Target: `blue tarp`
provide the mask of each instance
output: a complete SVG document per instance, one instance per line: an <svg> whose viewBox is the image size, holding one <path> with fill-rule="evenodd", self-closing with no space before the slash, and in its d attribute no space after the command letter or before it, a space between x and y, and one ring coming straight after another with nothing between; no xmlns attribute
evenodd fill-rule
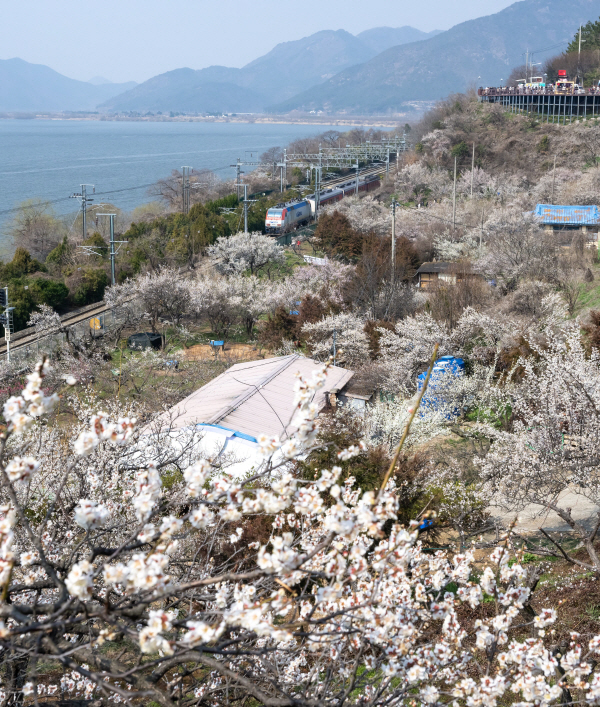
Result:
<svg viewBox="0 0 600 707"><path fill-rule="evenodd" d="M575 206L559 205L537 204L534 214L541 219L542 224L547 225L595 225L600 223L600 211L598 207L593 205L587 206Z"/></svg>
<svg viewBox="0 0 600 707"><path fill-rule="evenodd" d="M450 356L442 356L435 362L430 379L427 390L421 402L421 416L425 415L428 410L433 411L439 410L444 413L447 419L452 419L460 414L458 408L448 409L448 401L444 398L444 393L451 379L462 376L465 372L465 363L463 359ZM418 376L418 391L422 390L427 375L427 371Z"/></svg>

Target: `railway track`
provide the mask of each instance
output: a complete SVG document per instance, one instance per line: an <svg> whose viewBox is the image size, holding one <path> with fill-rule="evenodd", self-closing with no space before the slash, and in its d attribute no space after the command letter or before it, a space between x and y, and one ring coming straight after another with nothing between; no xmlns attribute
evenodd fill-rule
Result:
<svg viewBox="0 0 600 707"><path fill-rule="evenodd" d="M101 303L96 306L89 309L84 312L79 312L69 313L61 317L61 322L68 327L72 326L110 311L106 304ZM38 336L35 332L27 329L12 335L10 342L10 348L11 352L17 349L36 343ZM0 339L0 356L7 353L7 345L4 337Z"/></svg>
<svg viewBox="0 0 600 707"><path fill-rule="evenodd" d="M346 176L322 182L322 187L325 188L333 187L339 184L343 184L348 182L349 178L354 175L346 175ZM385 172L385 167L379 166L377 167L369 168L365 168L359 172L359 176L363 177L375 175L379 175L383 172Z"/></svg>
<svg viewBox="0 0 600 707"><path fill-rule="evenodd" d="M111 311L111 309L104 303L99 303L96 305L91 305L83 311L68 313L61 317L61 323L68 327L76 325ZM32 328L23 330L12 335L10 342L10 348L11 352L21 348L35 344L38 340L38 336ZM363 177L381 174L385 169L380 166L371 168L365 168L358 173ZM329 180L323 182L322 186L327 188L348 182L349 175L343 177ZM4 336L0 340L0 356L7 353L7 346ZM197 272L204 270L212 266L206 265L198 268Z"/></svg>

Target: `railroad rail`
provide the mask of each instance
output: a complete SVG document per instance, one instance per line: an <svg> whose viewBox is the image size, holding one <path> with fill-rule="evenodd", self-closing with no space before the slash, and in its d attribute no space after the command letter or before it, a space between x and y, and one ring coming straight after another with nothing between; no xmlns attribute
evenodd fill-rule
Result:
<svg viewBox="0 0 600 707"><path fill-rule="evenodd" d="M67 327L71 327L112 311L110 307L103 302L99 302L85 307L61 316L61 324ZM10 344L10 348L11 352L24 347L34 344L46 336L37 334L32 326L11 335ZM382 166L371 168L365 168L360 171L360 176L370 176L382 173ZM348 176L325 181L322 186L331 187L348 181ZM0 337L0 357L7 353L7 347L5 337ZM197 268L196 272L212 267L212 263Z"/></svg>

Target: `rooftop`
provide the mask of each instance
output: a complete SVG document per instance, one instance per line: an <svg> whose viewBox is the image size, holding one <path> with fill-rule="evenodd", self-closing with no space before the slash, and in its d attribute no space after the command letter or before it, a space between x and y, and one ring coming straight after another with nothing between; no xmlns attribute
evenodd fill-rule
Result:
<svg viewBox="0 0 600 707"><path fill-rule="evenodd" d="M447 272L451 265L451 263L447 262L443 262L427 262L422 264L417 271L417 274L424 273L442 273Z"/></svg>
<svg viewBox="0 0 600 707"><path fill-rule="evenodd" d="M291 423L296 409L294 405L294 384L298 373L304 378L311 378L313 373L321 364L308 358L293 354L293 355L237 364L177 404L163 418L173 420L173 428L178 429L198 424L209 425L236 432L253 442L262 433L285 437L293 427ZM316 396L315 401L320 411L325 406L327 393L334 389L343 389L355 372L334 366L328 370L325 386Z"/></svg>
<svg viewBox="0 0 600 707"><path fill-rule="evenodd" d="M543 204L537 204L534 214L541 219L542 224L547 225L595 225L600 223L600 211L596 205L584 206L552 205Z"/></svg>

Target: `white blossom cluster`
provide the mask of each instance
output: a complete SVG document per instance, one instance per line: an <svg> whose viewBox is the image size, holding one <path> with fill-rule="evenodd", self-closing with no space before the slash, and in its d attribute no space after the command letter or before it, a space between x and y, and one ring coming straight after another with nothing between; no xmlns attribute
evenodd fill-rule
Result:
<svg viewBox="0 0 600 707"><path fill-rule="evenodd" d="M473 553L424 552L416 522L406 529L398 521L398 494L393 481L379 493L357 489L353 477L341 482L341 467L317 470L312 481L295 476L289 462L316 444L317 424L314 397L327 378L326 364L309 380L296 380L295 435L284 441L265 435L260 441L266 461L263 471L244 481L214 470L208 459L177 468L172 460L141 466L133 422L113 427L108 414L94 415L91 427L100 442L65 466L56 449L42 454L36 470L9 487L8 459L2 462L8 495L0 520L0 585L2 589L0 639L6 662L17 644L21 655L44 655L65 668L60 684L52 684L33 666L19 685L8 678L2 688L7 698L22 689L26 697L59 694L119 702L152 698L160 704L180 702L182 693L217 705L247 693L264 703L276 699L307 707L351 691L356 705L469 703L494 707L515 696L524 703L543 706L559 701L566 690L577 690L590 705L600 700L600 683L595 669L600 640L571 635L570 645L560 655L547 644L557 614L551 609L533 610L528 571L511 554L509 536L503 538L480 576L475 570ZM471 611L491 599L498 610L482 614L472 630L461 624L462 607ZM268 538L244 541L260 517L275 517ZM339 459L349 463L361 449L356 445L340 452ZM115 641L110 661L96 649ZM474 663L484 667L479 675L471 670ZM53 492L44 497L40 481ZM63 453L70 457L72 447L63 444Z"/></svg>

